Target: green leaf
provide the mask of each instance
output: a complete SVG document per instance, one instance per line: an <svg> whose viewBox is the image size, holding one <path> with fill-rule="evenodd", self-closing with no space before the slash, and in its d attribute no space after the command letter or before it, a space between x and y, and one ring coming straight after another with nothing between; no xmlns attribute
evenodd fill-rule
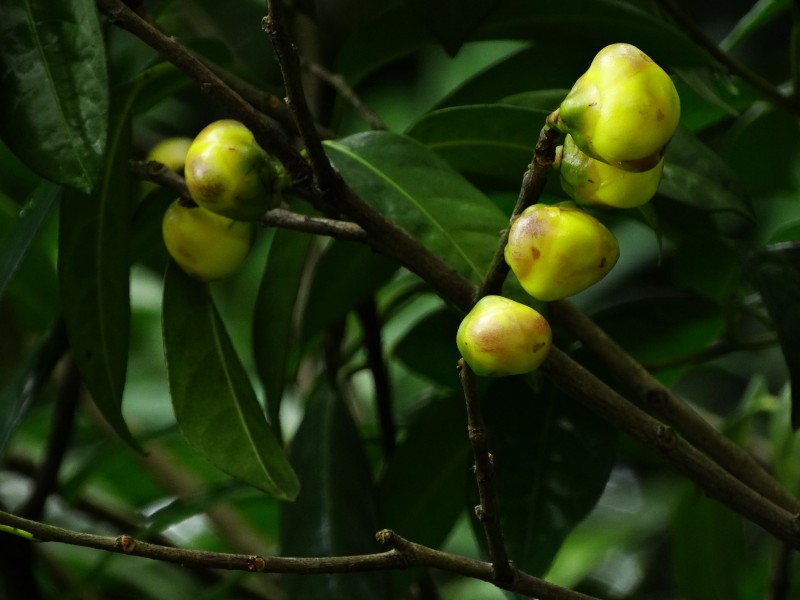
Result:
<svg viewBox="0 0 800 600"><path fill-rule="evenodd" d="M55 366L67 350L67 340L63 324L60 320L53 327L36 345L24 359L0 392L0 455L2 455L13 433L32 402L39 392Z"/></svg>
<svg viewBox="0 0 800 600"><path fill-rule="evenodd" d="M129 263L129 233L135 185L128 163L131 153L130 108L133 96L129 93L115 96L107 155L99 186L89 195L70 190L65 194L60 211L58 268L63 313L72 352L85 384L102 414L119 435L134 448L139 449L124 420L121 408L127 368L130 332Z"/></svg>
<svg viewBox="0 0 800 600"><path fill-rule="evenodd" d="M724 39L719 44L720 48L725 52L729 52L743 41L755 33L765 25L790 8L790 0L758 0L742 18L737 23Z"/></svg>
<svg viewBox="0 0 800 600"><path fill-rule="evenodd" d="M549 111L494 104L447 108L429 113L410 127L406 134L425 145L447 161L456 169L474 180L505 184L510 187L519 187L523 175L531 161L538 136Z"/></svg>
<svg viewBox="0 0 800 600"><path fill-rule="evenodd" d="M605 488L615 457L615 437L613 428L547 383L537 391L532 390L522 378L512 377L493 380L483 402L485 422L489 433L489 449L494 458L501 523L511 559L518 568L535 575L544 574L567 535L592 509ZM473 518L477 538L483 543L484 538L480 524Z"/></svg>
<svg viewBox="0 0 800 600"><path fill-rule="evenodd" d="M276 431L280 424L279 415L289 355L297 336L294 325L296 308L310 248L314 238L310 235L285 229L277 229L269 249L266 266L261 281L254 309L252 338L256 369L264 389L269 419Z"/></svg>
<svg viewBox="0 0 800 600"><path fill-rule="evenodd" d="M0 76L3 92L0 96L0 129L7 144L30 168L46 178L88 193L99 181L107 133L109 101L104 43L94 2L90 0L55 1L51 0L30 0L6 3L0 23Z"/></svg>
<svg viewBox="0 0 800 600"><path fill-rule="evenodd" d="M672 558L680 597L689 600L706 600L712 598L738 599L744 597L738 575L744 572L747 562L742 518L715 501L697 493L686 494L674 519L672 543Z"/></svg>
<svg viewBox="0 0 800 600"><path fill-rule="evenodd" d="M503 98L498 101L499 104L517 106L530 109L544 111L548 114L558 108L570 89L543 89L539 90L519 93Z"/></svg>
<svg viewBox="0 0 800 600"><path fill-rule="evenodd" d="M462 319L449 310L439 310L420 320L399 342L392 353L411 370L430 379L445 388L460 389L461 385L456 375L456 365L460 355L456 345L456 333Z"/></svg>
<svg viewBox="0 0 800 600"><path fill-rule="evenodd" d="M283 554L295 556L329 556L363 554L380 551L374 535L380 529L372 479L368 462L361 439L344 400L324 387L311 397L303 420L292 443L292 461L304 486L295 503L283 507L281 518L281 545ZM388 581L385 573L364 573L358 574L320 575L312 577L298 575L285 577L287 599L292 600L310 600L322 598L330 600L379 600L388 598Z"/></svg>
<svg viewBox="0 0 800 600"><path fill-rule="evenodd" d="M61 191L59 187L43 182L35 191L25 206L20 212L10 232L0 242L0 298L29 250L31 244L41 229Z"/></svg>
<svg viewBox="0 0 800 600"><path fill-rule="evenodd" d="M232 476L279 498L293 500L299 492L299 483L279 443L266 421L247 374L238 358L214 304L207 285L189 277L171 260L165 278L163 306L163 328L170 392L176 417L181 433L189 444L208 461Z"/></svg>
<svg viewBox="0 0 800 600"><path fill-rule="evenodd" d="M781 244L768 248L756 248L749 251L744 255L744 263L745 273L761 296L763 302L772 319L789 372L792 404L791 422L794 429L800 429L800 322L797 318L797 308L800 304L800 250L791 244Z"/></svg>
<svg viewBox="0 0 800 600"><path fill-rule="evenodd" d="M491 200L466 181L442 159L419 143L404 136L387 132L369 132L326 143L329 156L348 184L365 200L380 210L384 216L404 228L435 254L471 280L478 281L484 276L496 248L499 232L507 226L507 219Z"/></svg>
<svg viewBox="0 0 800 600"><path fill-rule="evenodd" d="M335 239L328 247L317 263L303 314L302 338L306 341L344 317L370 297L392 277L399 267L396 263L373 251L363 244Z"/></svg>
<svg viewBox="0 0 800 600"><path fill-rule="evenodd" d="M686 231L671 259L673 278L678 286L720 303L724 304L737 293L740 276L740 267L733 248L720 237L705 228L701 229Z"/></svg>
<svg viewBox="0 0 800 600"><path fill-rule="evenodd" d="M387 462L380 484L381 511L384 525L406 538L433 548L440 548L464 508L465 485L470 476L471 453L466 426L462 396L453 394L433 400L420 410L407 430L404 439ZM398 578L401 585L410 585L416 573L412 572ZM457 380L455 369L449 369L451 378Z"/></svg>
<svg viewBox="0 0 800 600"><path fill-rule="evenodd" d="M667 149L663 174L658 193L677 201L702 210L714 212L730 211L749 219L753 216L748 197L744 190L736 173L716 154L685 128L679 127Z"/></svg>
<svg viewBox="0 0 800 600"><path fill-rule="evenodd" d="M486 19L499 3L499 0L481 0L469 2L469 10L465 9L464 3L457 0L402 0L411 13L415 15L436 38L442 45L447 53L452 56L456 54L462 45L470 36Z"/></svg>

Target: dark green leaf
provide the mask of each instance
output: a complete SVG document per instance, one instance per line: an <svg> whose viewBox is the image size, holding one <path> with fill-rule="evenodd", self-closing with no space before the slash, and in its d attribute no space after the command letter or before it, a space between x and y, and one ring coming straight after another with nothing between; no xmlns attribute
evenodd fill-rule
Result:
<svg viewBox="0 0 800 600"><path fill-rule="evenodd" d="M11 436L33 400L39 392L55 366L67 350L67 340L63 324L60 320L37 344L24 359L0 392L0 455L2 455Z"/></svg>
<svg viewBox="0 0 800 600"><path fill-rule="evenodd" d="M437 256L475 282L482 278L495 251L499 232L507 226L507 219L491 200L467 182L441 158L410 138L387 132L369 132L326 143L329 156L350 186L364 199L380 210L384 216L403 227Z"/></svg>
<svg viewBox="0 0 800 600"><path fill-rule="evenodd" d="M483 24L487 17L499 3L498 0L481 0L470 2L468 10L459 0L402 0L411 13L415 15L436 38L442 45L448 54L455 55L461 46L478 27Z"/></svg>
<svg viewBox="0 0 800 600"><path fill-rule="evenodd" d="M283 507L281 522L281 545L283 554L297 556L328 556L362 554L380 550L374 538L380 526L369 466L362 442L344 400L325 387L312 397L292 445L292 461L304 486L295 503ZM340 575L294 576L284 578L288 600L379 600L388 598L388 583L385 573Z"/></svg>
<svg viewBox="0 0 800 600"><path fill-rule="evenodd" d="M61 191L58 187L43 182L36 190L26 205L20 212L10 232L0 242L0 297L1 299L6 288L29 249L31 244L43 225L59 195Z"/></svg>
<svg viewBox="0 0 800 600"><path fill-rule="evenodd" d="M500 99L498 103L508 105L517 106L530 109L546 111L548 114L558 108L561 103L568 93L569 89L543 89L539 90L519 93Z"/></svg>
<svg viewBox="0 0 800 600"><path fill-rule="evenodd" d="M751 36L768 23L784 12L788 10L790 6L790 0L758 0L719 44L724 51L729 52L737 45Z"/></svg>
<svg viewBox="0 0 800 600"><path fill-rule="evenodd" d="M238 358L214 304L207 285L191 278L170 260L165 279L163 315L164 338L170 389L175 415L182 434L188 443L207 460L230 475L279 498L293 500L299 492L299 483L263 413L244 368Z"/></svg>
<svg viewBox="0 0 800 600"><path fill-rule="evenodd" d="M326 250L316 265L314 277L303 314L303 339L308 340L345 316L370 297L391 278L398 269L398 265L385 257L374 252L365 245L348 241L336 240Z"/></svg>
<svg viewBox="0 0 800 600"><path fill-rule="evenodd" d="M737 575L744 572L747 561L742 519L717 502L697 493L685 495L674 520L672 544L672 556L680 597L689 600L707 600L711 598L723 598L732 599L741 598L741 582Z"/></svg>
<svg viewBox="0 0 800 600"><path fill-rule="evenodd" d="M0 28L0 83L4 92L0 95L0 129L7 144L32 170L55 182L73 187L87 193L98 183L106 140L108 106L109 102L104 43L94 2L90 0L74 0L67 2L40 0L5 3Z"/></svg>
<svg viewBox="0 0 800 600"><path fill-rule="evenodd" d="M783 244L767 249L753 249L745 254L744 261L745 273L761 296L763 302L773 321L789 372L792 394L792 409L791 418L792 426L796 429L800 428L800 321L797 317L797 308L800 304L800 250L791 244Z"/></svg>
<svg viewBox="0 0 800 600"><path fill-rule="evenodd" d="M129 260L129 233L135 185L128 163L131 153L130 108L132 94L116 98L107 153L99 187L90 195L73 192L65 194L60 211L59 247L58 266L63 313L74 359L96 404L109 423L126 442L138 448L124 420L121 408L126 376L130 335Z"/></svg>
<svg viewBox="0 0 800 600"><path fill-rule="evenodd" d="M523 174L532 160L534 147L549 111L494 104L447 108L429 113L409 128L406 134L425 145L450 163L454 168L468 176L483 181L505 184L510 187L519 187Z"/></svg>
<svg viewBox="0 0 800 600"><path fill-rule="evenodd" d="M489 449L494 458L501 521L511 560L521 569L532 574L544 573L567 535L593 508L603 491L614 463L615 451L615 431L598 417L556 390L547 382L536 393L520 378L498 378L490 387L483 402L484 416L489 434ZM473 519L479 541L484 539L480 525Z"/></svg>
<svg viewBox="0 0 800 600"><path fill-rule="evenodd" d="M672 260L673 279L679 287L693 292L722 304L736 292L740 274L740 268L733 248L716 235L707 229L688 232L680 241Z"/></svg>
<svg viewBox="0 0 800 600"><path fill-rule="evenodd" d="M277 428L289 354L297 335L294 325L299 292L313 237L304 233L279 228L272 240L254 309L253 330L253 349L257 372L264 389L269 417L273 426Z"/></svg>
<svg viewBox="0 0 800 600"><path fill-rule="evenodd" d="M748 218L752 218L752 210L749 204L749 200L735 172L728 167L723 160L686 129L679 127L666 152L664 171L659 190L660 194L675 200L703 210L715 212L730 211Z"/></svg>
<svg viewBox="0 0 800 600"><path fill-rule="evenodd" d="M411 329L395 348L394 355L398 358L411 370L430 379L445 388L460 388L460 383L456 375L456 365L460 355L455 342L457 332L461 319L449 310L439 310L425 317Z"/></svg>

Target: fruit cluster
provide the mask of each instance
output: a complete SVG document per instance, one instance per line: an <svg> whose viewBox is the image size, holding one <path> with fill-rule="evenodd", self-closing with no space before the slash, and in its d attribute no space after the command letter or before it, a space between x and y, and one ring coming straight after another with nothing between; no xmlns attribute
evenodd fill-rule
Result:
<svg viewBox="0 0 800 600"><path fill-rule="evenodd" d="M282 191L290 182L284 168L258 145L251 131L238 121L222 120L209 124L192 141L185 138L172 138L154 146L147 160L157 160L176 172L184 171L187 188L194 203L178 199L166 211L162 224L162 233L168 252L186 273L203 281L212 281L229 277L238 271L249 253L255 234L255 223L264 213L280 204Z"/></svg>
<svg viewBox="0 0 800 600"><path fill-rule="evenodd" d="M680 115L680 101L670 77L642 51L630 45L620 43L605 47L596 56L587 71L576 82L557 110L548 117L547 124L565 135L563 144L557 148L555 166L560 172L561 185L567 195L579 204L597 207L631 208L643 205L655 195L662 175L664 152L677 127ZM539 301L552 301L573 295L600 281L616 265L620 252L617 239L601 222L571 203L556 205L534 205L522 212L512 223L504 253L506 262L528 294ZM553 336L545 318L529 306L498 296L487 296L479 301L461 323L456 338L462 357L476 374L492 376L524 374L537 368L547 356Z"/></svg>

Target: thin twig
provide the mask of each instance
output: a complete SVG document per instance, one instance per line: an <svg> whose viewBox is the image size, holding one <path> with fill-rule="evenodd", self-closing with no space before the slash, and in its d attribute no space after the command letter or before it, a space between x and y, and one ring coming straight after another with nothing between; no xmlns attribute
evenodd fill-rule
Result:
<svg viewBox="0 0 800 600"><path fill-rule="evenodd" d="M474 373L462 358L458 364L459 374L464 394L466 405L468 434L474 457L475 476L479 494L480 505L475 507L475 514L482 525L487 542L495 578L499 585L513 581L514 573L510 564L500 523L498 503L495 481L493 459L488 450L488 433L482 416Z"/></svg>
<svg viewBox="0 0 800 600"><path fill-rule="evenodd" d="M183 199L187 201L193 201L189 192L184 178L170 169L165 165L157 161L130 161L131 170L133 174L137 179L154 183L175 192Z"/></svg>
<svg viewBox="0 0 800 600"><path fill-rule="evenodd" d="M362 242L367 242L366 232L357 224L345 221L305 215L282 209L272 209L263 216L260 223L263 227L277 227L306 232L318 235L328 236L334 238Z"/></svg>
<svg viewBox="0 0 800 600"><path fill-rule="evenodd" d="M670 16L674 19L693 41L705 50L716 60L723 65L732 73L737 75L765 96L773 103L796 115L800 115L800 102L795 98L784 95L777 87L726 53L703 32L682 10L674 0L658 0L660 4Z"/></svg>
<svg viewBox="0 0 800 600"><path fill-rule="evenodd" d="M774 503L793 513L800 513L800 502L774 478L763 469L750 454L726 438L676 396L614 341L589 317L568 300L560 300L550 304L550 314L603 362L610 372L626 385L650 410L671 424L694 445L705 452L731 473Z"/></svg>
<svg viewBox="0 0 800 600"><path fill-rule="evenodd" d="M643 363L644 368L652 372L680 366L700 364L736 352L758 350L775 346L778 342L777 335L769 333L742 341L724 340L710 347L682 356L662 360Z"/></svg>
<svg viewBox="0 0 800 600"><path fill-rule="evenodd" d="M318 63L304 58L300 56L300 65L309 72L332 86L344 99L350 103L353 107L369 125L374 130L384 130L388 129L377 113L368 105L364 101L347 82L345 78L339 74L333 73Z"/></svg>
<svg viewBox="0 0 800 600"><path fill-rule="evenodd" d="M316 558L280 557L225 553L177 548L137 540L130 535L102 536L62 528L19 517L0 511L0 525L32 535L38 542L54 542L140 557L194 567L264 573L291 573L314 574L351 573L405 569L416 566L429 567L492 582L491 564L439 551L407 541L388 530L380 531L377 539L393 549L384 552L362 555ZM520 572L512 583L504 589L548 600L598 600L595 598L560 587Z"/></svg>

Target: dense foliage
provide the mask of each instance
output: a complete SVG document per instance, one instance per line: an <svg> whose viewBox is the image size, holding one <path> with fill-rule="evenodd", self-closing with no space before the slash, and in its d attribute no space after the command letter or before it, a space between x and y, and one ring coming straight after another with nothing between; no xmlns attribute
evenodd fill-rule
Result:
<svg viewBox="0 0 800 600"><path fill-rule="evenodd" d="M473 508L480 503L473 466L476 436L468 436L455 334L497 252L545 122L603 45L623 41L641 48L670 74L680 95L681 122L668 147L658 192L645 206L620 210L587 209L619 239L620 259L605 279L567 301L538 302L509 275L502 294L547 315L559 355L532 375L479 379L477 387L491 460L478 469L496 491L498 520L513 567L589 598L780 599L800 595L800 565L791 559L800 539L789 517L800 512L800 391L800 6L787 0L694 3L669 0L476 0L293 0L266 22L267 2L32 0L4 3L0 29L0 542L0 598L82 598L491 599L510 594L457 566L318 574L312 565L284 576L195 568L105 552L54 530L28 528L8 515L111 538L125 533L142 542L247 556L328 557L384 552L374 535L385 527L416 544L484 561L492 544ZM158 141L192 137L218 119L241 119L294 180L264 220L243 269L230 279L206 283L190 278L169 258L162 239L162 216L184 189L183 180L142 161ZM669 390L721 434L710 437L693 419L659 404ZM675 429L641 420L632 404L616 413L598 405L621 394ZM295 124L292 79L302 82L314 122ZM754 469L741 473L711 448L714 444L755 457ZM552 205L567 199L553 171L537 201ZM344 182L326 179L313 139ZM630 365L620 347L665 386ZM598 331L586 314L618 344L586 334ZM292 42L301 60L281 54Z"/></svg>

